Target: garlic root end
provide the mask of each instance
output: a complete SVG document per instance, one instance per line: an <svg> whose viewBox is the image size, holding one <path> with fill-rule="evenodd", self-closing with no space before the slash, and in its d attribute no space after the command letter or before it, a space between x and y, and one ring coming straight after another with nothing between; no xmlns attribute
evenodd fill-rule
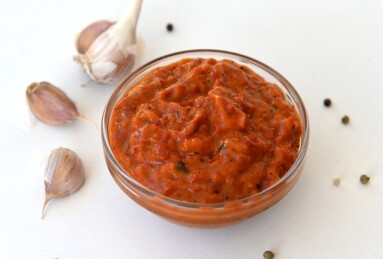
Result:
<svg viewBox="0 0 383 259"><path fill-rule="evenodd" d="M97 128L95 129L98 129L98 125L96 124L97 123L87 117L81 114L80 114L77 119L78 119L88 122L92 124Z"/></svg>
<svg viewBox="0 0 383 259"><path fill-rule="evenodd" d="M41 215L41 219L44 219L45 215L45 209L47 204L50 200L55 198L55 196L51 194L46 194L45 197L42 210Z"/></svg>

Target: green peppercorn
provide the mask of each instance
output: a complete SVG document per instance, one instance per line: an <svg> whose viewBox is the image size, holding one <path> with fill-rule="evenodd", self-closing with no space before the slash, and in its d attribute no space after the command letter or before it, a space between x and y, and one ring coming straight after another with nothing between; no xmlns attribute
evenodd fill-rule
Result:
<svg viewBox="0 0 383 259"><path fill-rule="evenodd" d="M342 117L341 122L346 125L347 124L349 124L350 120L349 116L346 115Z"/></svg>
<svg viewBox="0 0 383 259"><path fill-rule="evenodd" d="M185 173L189 173L189 171L186 166L182 161L178 161L177 163L177 167L176 167L178 171Z"/></svg>
<svg viewBox="0 0 383 259"><path fill-rule="evenodd" d="M333 183L335 186L339 186L340 184L340 179L339 178L335 178L334 180L333 178Z"/></svg>
<svg viewBox="0 0 383 259"><path fill-rule="evenodd" d="M271 251L265 251L263 254L264 259L273 259L274 257L274 253Z"/></svg>
<svg viewBox="0 0 383 259"><path fill-rule="evenodd" d="M330 107L332 103L331 99L327 98L324 100L324 104L326 107Z"/></svg>
<svg viewBox="0 0 383 259"><path fill-rule="evenodd" d="M360 176L360 182L363 184L367 184L369 182L370 178L370 177L364 174Z"/></svg>

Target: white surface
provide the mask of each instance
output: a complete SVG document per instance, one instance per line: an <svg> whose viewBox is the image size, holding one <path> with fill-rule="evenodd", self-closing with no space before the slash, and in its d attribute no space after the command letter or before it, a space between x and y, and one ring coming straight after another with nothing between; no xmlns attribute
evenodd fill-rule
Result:
<svg viewBox="0 0 383 259"><path fill-rule="evenodd" d="M115 87L91 84L85 87L79 86L89 79L71 59L75 52L73 41L75 33L92 21L103 18L116 19L128 0L90 1L10 1L0 0L0 47L1 89L0 100L1 122L0 191L0 258L261 258L265 250L273 250L278 258L383 258L383 166L382 162L383 62L383 2L379 0L353 1L344 0L306 1L301 0L211 1L160 1L148 0L144 2L138 28L142 49L139 65L166 53L193 48L214 48L230 50L251 56L264 62L282 73L299 91L308 109L311 125L311 140L305 169L296 187L279 203L267 211L243 223L226 228L205 230L181 227L167 222L146 211L127 198L113 181L104 163L99 131L90 124L80 121L64 127L51 127L38 122L31 124L24 98L25 88L33 81L47 80L61 87L77 104L80 112L99 123L105 103ZM40 214L44 196L42 158L58 146L70 147L80 155L86 167L87 179L83 188L73 196L52 202L47 207L46 219L40 220ZM358 178L364 172L371 176L370 184L362 187ZM340 119L345 113L351 117L351 125L341 126ZM322 102L326 96L334 100L331 109L324 108ZM171 21L176 29L169 34L164 27ZM331 182L336 176L341 178L341 185L335 188Z"/></svg>

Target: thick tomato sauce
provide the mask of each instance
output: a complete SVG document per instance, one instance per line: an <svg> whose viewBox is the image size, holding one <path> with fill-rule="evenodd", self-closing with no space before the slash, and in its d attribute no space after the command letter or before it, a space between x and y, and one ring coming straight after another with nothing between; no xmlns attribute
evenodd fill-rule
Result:
<svg viewBox="0 0 383 259"><path fill-rule="evenodd" d="M114 107L109 128L109 139L112 150L119 164L137 181L154 191L178 200L200 203L214 203L237 200L262 191L277 182L290 168L298 155L302 131L301 120L293 105L287 101L284 93L277 85L266 81L253 71L230 60L198 59L184 59L166 66L157 68L145 75L140 81L130 88Z"/></svg>

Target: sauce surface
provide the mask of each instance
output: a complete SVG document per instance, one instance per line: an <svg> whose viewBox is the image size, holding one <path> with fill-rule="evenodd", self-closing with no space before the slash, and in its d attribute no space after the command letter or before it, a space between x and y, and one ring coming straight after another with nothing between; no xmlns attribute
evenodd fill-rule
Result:
<svg viewBox="0 0 383 259"><path fill-rule="evenodd" d="M293 105L288 102L284 93L277 85L266 81L253 71L230 60L221 60L196 58L184 59L166 66L157 68L147 74L126 92L113 109L109 127L109 138L111 149L122 168L140 183L156 192L178 200L199 203L216 203L241 199L262 191L275 183L289 170L299 153L302 130L301 120Z"/></svg>

